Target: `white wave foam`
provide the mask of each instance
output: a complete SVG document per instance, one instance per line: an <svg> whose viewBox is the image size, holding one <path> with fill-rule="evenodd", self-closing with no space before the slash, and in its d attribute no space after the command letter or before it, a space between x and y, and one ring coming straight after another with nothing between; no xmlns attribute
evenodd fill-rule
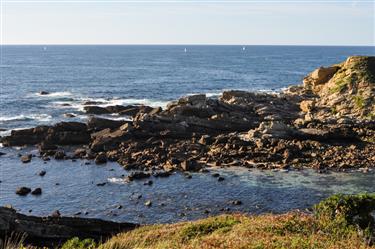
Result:
<svg viewBox="0 0 375 249"><path fill-rule="evenodd" d="M132 98L126 99L121 99L113 98L115 99L106 100L106 102L102 101L105 103L103 104L99 104L99 106L103 106L103 107L107 106L116 105L145 105L153 107L161 107L165 108L167 105L169 101L165 101L146 99L136 99Z"/></svg>
<svg viewBox="0 0 375 249"><path fill-rule="evenodd" d="M107 182L118 184L124 184L127 182L122 178L118 178L112 177L114 178L110 178L106 179L109 181Z"/></svg>
<svg viewBox="0 0 375 249"><path fill-rule="evenodd" d="M35 95L42 97L64 97L74 95L71 92L67 91L63 91L59 92L53 92L46 94L36 93Z"/></svg>
<svg viewBox="0 0 375 249"><path fill-rule="evenodd" d="M8 122L17 121L36 120L42 122L47 122L51 120L52 118L53 117L47 114L32 114L28 115L20 114L22 115L10 116L0 116L0 122Z"/></svg>

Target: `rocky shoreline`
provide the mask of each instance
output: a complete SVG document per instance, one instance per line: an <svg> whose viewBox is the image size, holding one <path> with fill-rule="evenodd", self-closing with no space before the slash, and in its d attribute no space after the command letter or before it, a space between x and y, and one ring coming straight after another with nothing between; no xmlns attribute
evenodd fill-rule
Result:
<svg viewBox="0 0 375 249"><path fill-rule="evenodd" d="M29 216L17 213L16 211L10 208L0 207L0 244L2 238L12 237L12 235L19 234L24 235L26 243L41 246L56 246L61 244L72 237L89 238L95 239L97 241L104 240L120 232L124 232L134 229L140 225L129 223L121 223L89 218L67 217L54 216L42 217Z"/></svg>
<svg viewBox="0 0 375 249"><path fill-rule="evenodd" d="M138 170L133 174L133 179L150 175L168 176L172 170L193 171L202 171L211 166L242 166L251 168L272 169L276 168L287 169L313 168L323 172L328 169L343 171L353 168L361 168L364 172L375 165L375 57L354 56L348 58L345 62L326 68L320 67L304 78L303 85L292 86L280 93L256 93L241 91L225 91L218 99L208 98L203 94L187 96L172 102L165 109L134 105L101 107L89 102L85 108L86 113L92 114L87 123L71 122L61 122L51 126L39 126L31 129L13 130L10 135L0 138L0 142L5 146L17 146L34 145L38 146L41 158L48 161L51 157L57 160L70 159L90 159L101 165L108 161L116 161L127 170ZM132 117L131 121L123 121L104 119L94 115L111 113ZM32 160L32 155L20 155L22 161L26 163ZM67 151L65 145L80 146L74 151Z"/></svg>

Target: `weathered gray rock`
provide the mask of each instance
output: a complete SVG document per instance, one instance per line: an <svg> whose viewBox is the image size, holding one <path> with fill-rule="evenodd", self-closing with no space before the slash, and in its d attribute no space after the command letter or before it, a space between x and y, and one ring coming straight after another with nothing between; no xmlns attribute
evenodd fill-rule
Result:
<svg viewBox="0 0 375 249"><path fill-rule="evenodd" d="M137 227L138 225L130 223L118 223L96 219L92 219L73 217L42 217L28 216L21 214L10 208L0 207L0 236L3 237L11 234L9 233L25 234L26 240L25 242L41 246L56 246L68 239L73 237L90 238L98 240L107 238L117 233L131 230Z"/></svg>
<svg viewBox="0 0 375 249"><path fill-rule="evenodd" d="M99 131L108 128L112 130L112 129L116 129L123 125L127 123L131 123L130 121L114 120L107 119L95 117L90 117L87 123L88 130L89 129L95 131Z"/></svg>

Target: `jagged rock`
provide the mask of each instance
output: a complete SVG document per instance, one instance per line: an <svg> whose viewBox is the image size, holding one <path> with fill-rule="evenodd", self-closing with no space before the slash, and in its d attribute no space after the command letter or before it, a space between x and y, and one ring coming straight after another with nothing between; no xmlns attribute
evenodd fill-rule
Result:
<svg viewBox="0 0 375 249"><path fill-rule="evenodd" d="M86 149L84 148L77 148L74 152L74 157L81 158L83 158L86 154Z"/></svg>
<svg viewBox="0 0 375 249"><path fill-rule="evenodd" d="M107 119L95 117L90 117L87 123L88 130L89 129L95 131L99 131L108 128L112 130L112 129L116 129L127 123L131 123L130 121L114 120Z"/></svg>
<svg viewBox="0 0 375 249"><path fill-rule="evenodd" d="M89 114L99 114L97 115L106 114L110 114L110 113L106 108L97 106L84 106L84 111Z"/></svg>
<svg viewBox="0 0 375 249"><path fill-rule="evenodd" d="M310 111L314 106L314 101L312 100L303 100L305 101L301 101L300 105L300 109L304 112L310 112Z"/></svg>
<svg viewBox="0 0 375 249"><path fill-rule="evenodd" d="M148 113L154 110L150 107L149 106L145 106L141 105L142 106L128 106L124 109L118 113L122 115L133 116L133 117L140 113ZM154 112L155 114L155 111Z"/></svg>
<svg viewBox="0 0 375 249"><path fill-rule="evenodd" d="M90 147L93 151L106 151L117 148L119 143L124 140L132 136L126 131L120 129L113 132L112 133L109 129L105 129L100 133L95 135Z"/></svg>
<svg viewBox="0 0 375 249"><path fill-rule="evenodd" d="M98 154L95 159L95 163L98 164L103 164L107 162L107 157L105 153L103 152L102 152Z"/></svg>
<svg viewBox="0 0 375 249"><path fill-rule="evenodd" d="M65 155L65 152L61 150L58 151L57 150L54 156L54 157L56 160L60 160L64 159Z"/></svg>
<svg viewBox="0 0 375 249"><path fill-rule="evenodd" d="M152 174L141 171L134 171L136 172L132 172L128 175L127 179L130 181L141 179L147 178L151 176L151 175Z"/></svg>
<svg viewBox="0 0 375 249"><path fill-rule="evenodd" d="M320 90L321 88L320 84L321 85L325 83L338 71L339 67L335 66L331 66L333 67L321 67L315 70L310 74L306 77L304 78L303 83L305 88L310 89L316 92Z"/></svg>
<svg viewBox="0 0 375 249"><path fill-rule="evenodd" d="M180 163L182 164L180 165L182 170L185 171L198 171L203 167L195 160L186 160Z"/></svg>

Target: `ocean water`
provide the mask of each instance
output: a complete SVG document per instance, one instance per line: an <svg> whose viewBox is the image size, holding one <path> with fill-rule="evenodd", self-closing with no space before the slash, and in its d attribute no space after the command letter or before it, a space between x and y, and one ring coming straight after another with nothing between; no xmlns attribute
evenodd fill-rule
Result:
<svg viewBox="0 0 375 249"><path fill-rule="evenodd" d="M210 96L214 96L226 89L239 89L255 91L277 91L289 85L301 83L304 76L319 66L325 66L344 61L349 55L375 55L375 47L334 47L312 46L244 46L185 46L2 46L1 62L1 90L0 129L10 129L30 127L40 124L49 124L66 119L63 113L74 113L78 117L72 120L84 121L86 117L82 112L82 102L86 100L100 100L104 105L117 104L144 104L154 106L165 106L167 102L187 94L198 93L206 93ZM44 96L37 95L41 91L47 91L52 94ZM6 131L0 134L10 133Z"/></svg>
<svg viewBox="0 0 375 249"><path fill-rule="evenodd" d="M375 47L307 47L285 46L230 46L2 46L1 62L0 135L5 135L12 129L31 127L41 124L47 125L63 120L85 121L87 117L82 111L84 100L101 101L102 105L127 104L144 104L154 106L165 106L167 102L187 94L202 93L214 97L227 89L238 89L256 91L277 91L289 85L301 83L304 76L315 68L341 62L351 55L375 55ZM28 165L20 162L19 155L27 153L38 154L34 147L20 148L6 148L0 147L0 151L7 154L0 156L0 206L9 204L24 214L47 215L58 209L64 215L71 216L79 212L80 216L141 223L161 223L195 219L228 211L252 213L285 212L290 210L307 208L333 193L343 193L374 192L375 171L365 174L357 172L349 173L333 173L322 175L310 170L283 172L248 170L243 168L213 169L208 174L194 174L191 180L178 173L166 178L150 178L154 182L151 186L143 185L144 181L124 182L123 178L129 173L114 162L99 166L92 163L86 166L85 161L43 161L36 156ZM33 188L42 187L42 196L17 196L14 191L21 186ZM216 171L226 178L221 182L210 175ZM74 113L77 118L65 118L63 113ZM230 203L234 200L241 200L243 205L235 206ZM42 170L48 171L44 178L37 174ZM152 200L151 208L144 205L146 200ZM40 95L39 91L49 91L50 95ZM98 183L107 183L103 186L97 186ZM117 119L122 117L108 116Z"/></svg>

